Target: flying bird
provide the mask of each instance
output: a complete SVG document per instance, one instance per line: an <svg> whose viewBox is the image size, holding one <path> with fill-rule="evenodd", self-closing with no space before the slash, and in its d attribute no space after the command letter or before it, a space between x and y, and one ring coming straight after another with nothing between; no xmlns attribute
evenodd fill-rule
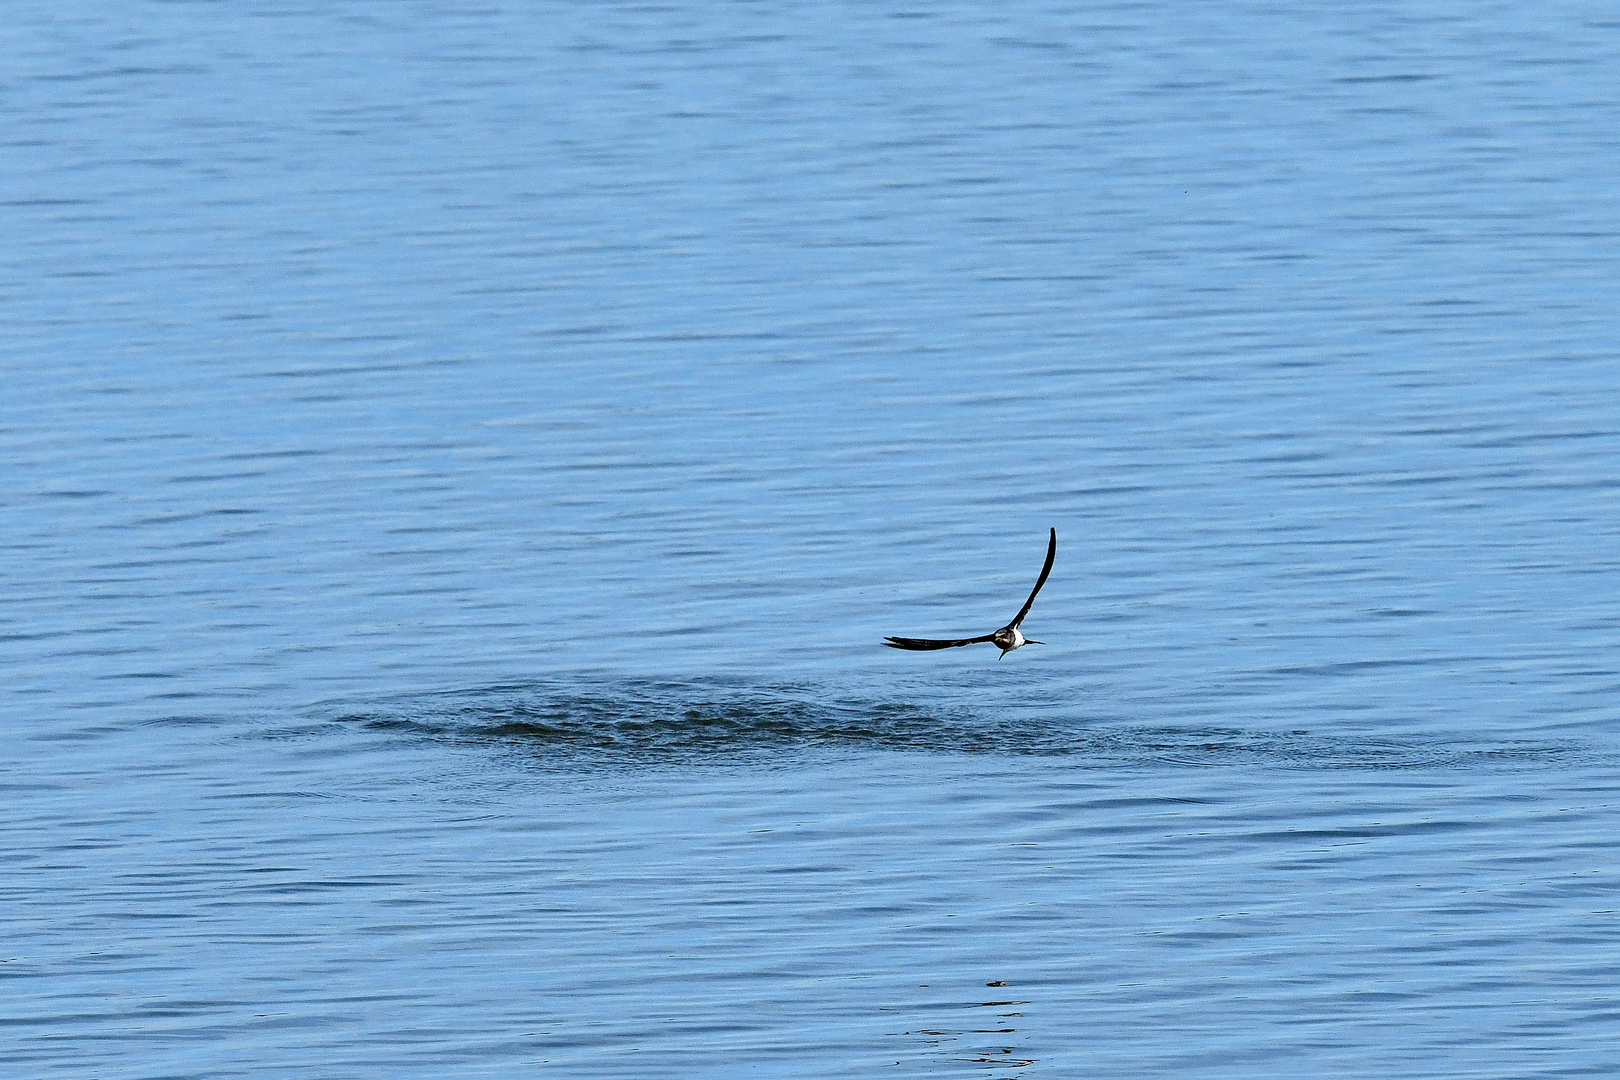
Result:
<svg viewBox="0 0 1620 1080"><path fill-rule="evenodd" d="M936 640L886 636L884 643L893 648L915 651L929 651L981 643L992 643L1001 650L998 660L1008 652L1027 644L1045 644L1025 638L1018 628L1031 609L1037 595L1047 580L1054 562L1057 546L1055 528L1052 528L1044 565L1029 597L1013 620L991 634L971 638L951 640Z"/></svg>

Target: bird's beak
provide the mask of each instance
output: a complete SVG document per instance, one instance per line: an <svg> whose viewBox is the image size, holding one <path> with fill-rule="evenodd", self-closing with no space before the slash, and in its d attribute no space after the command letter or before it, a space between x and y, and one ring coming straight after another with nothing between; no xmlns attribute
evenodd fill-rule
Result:
<svg viewBox="0 0 1620 1080"><path fill-rule="evenodd" d="M1033 640L1034 639L1026 639L1025 644L1040 644L1044 645L1045 642Z"/></svg>

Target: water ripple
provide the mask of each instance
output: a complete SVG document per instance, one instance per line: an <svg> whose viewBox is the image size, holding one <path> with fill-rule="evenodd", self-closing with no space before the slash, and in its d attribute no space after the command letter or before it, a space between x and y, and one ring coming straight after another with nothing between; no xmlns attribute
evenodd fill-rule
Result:
<svg viewBox="0 0 1620 1080"><path fill-rule="evenodd" d="M1194 724L1148 725L1098 720L1052 704L1038 710L976 709L960 705L843 697L803 686L754 688L703 681L627 680L582 688L571 684L515 684L392 699L371 704L329 703L315 710L318 718L379 733L501 744L569 768L742 761L785 750L825 747L959 754L1027 755L1071 758L1079 768L1148 765L1212 767L1252 764L1295 769L1516 769L1610 760L1608 751L1578 739L1457 740L1431 736L1384 736Z"/></svg>

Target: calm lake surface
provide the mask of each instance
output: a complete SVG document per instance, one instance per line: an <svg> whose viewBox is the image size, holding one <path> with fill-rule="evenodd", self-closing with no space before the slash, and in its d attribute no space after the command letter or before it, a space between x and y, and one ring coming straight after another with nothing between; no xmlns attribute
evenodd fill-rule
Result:
<svg viewBox="0 0 1620 1080"><path fill-rule="evenodd" d="M1620 1073L1620 194L1620 20L1608 4L918 4L19 3L3 20L0 390L0 726L0 1051L9 1075L93 1077L1604 1077ZM1057 566L1023 628L1046 646L896 653L882 637L982 635L1014 615L1054 528Z"/></svg>

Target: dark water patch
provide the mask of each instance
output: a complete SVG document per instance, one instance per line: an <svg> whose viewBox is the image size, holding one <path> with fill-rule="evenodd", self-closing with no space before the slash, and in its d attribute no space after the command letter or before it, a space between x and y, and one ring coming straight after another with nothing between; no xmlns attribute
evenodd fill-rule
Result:
<svg viewBox="0 0 1620 1080"><path fill-rule="evenodd" d="M329 715L300 730L307 736L331 721L380 734L503 745L565 768L746 762L775 752L818 748L1068 758L1081 768L1258 766L1288 769L1359 770L1508 770L1594 763L1605 752L1581 740L1484 740L1471 736L1381 736L1339 731L1269 730L1263 727L1133 724L1051 705L1036 709L846 696L806 686L755 687L700 681L628 681L585 689L551 684L510 685L395 699L363 707L333 702Z"/></svg>
<svg viewBox="0 0 1620 1080"><path fill-rule="evenodd" d="M698 683L632 681L583 691L553 686L508 686L389 702L378 707L344 710L333 719L380 732L496 742L527 748L565 763L633 764L730 759L775 749L827 745L959 753L1061 753L1065 747L1033 719L989 721L953 710L911 703L830 698L799 688L724 688Z"/></svg>

